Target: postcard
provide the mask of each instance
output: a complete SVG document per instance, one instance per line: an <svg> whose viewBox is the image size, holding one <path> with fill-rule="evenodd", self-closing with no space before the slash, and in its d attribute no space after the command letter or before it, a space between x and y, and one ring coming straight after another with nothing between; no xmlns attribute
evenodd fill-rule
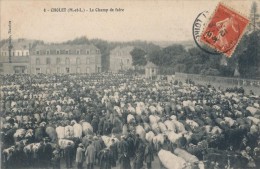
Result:
<svg viewBox="0 0 260 169"><path fill-rule="evenodd" d="M260 96L260 0L102 0L0 0L0 88L1 168L23 169L28 168L89 168L118 168L122 169L161 168L173 169L194 168L206 169L217 168L260 168Z"/></svg>

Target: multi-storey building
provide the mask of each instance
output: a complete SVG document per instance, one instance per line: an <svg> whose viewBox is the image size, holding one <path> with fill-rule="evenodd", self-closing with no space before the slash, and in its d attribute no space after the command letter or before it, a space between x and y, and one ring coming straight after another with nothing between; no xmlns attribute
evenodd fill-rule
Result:
<svg viewBox="0 0 260 169"><path fill-rule="evenodd" d="M32 49L32 54L30 57L31 73L34 74L40 73L49 74L62 74L85 73L94 73L101 72L101 57L100 50L93 45L39 45Z"/></svg>
<svg viewBox="0 0 260 169"><path fill-rule="evenodd" d="M31 45L30 41L22 40L24 39L20 39L16 41L13 41L10 45L9 42L8 42L3 45L0 50L0 73L3 74L23 73L28 73L30 68L28 62L29 64L30 49ZM11 49L9 52L9 48L11 45Z"/></svg>
<svg viewBox="0 0 260 169"><path fill-rule="evenodd" d="M134 48L135 47L129 46L125 47L117 47L114 49L110 51L110 66L109 70L112 72L117 72L121 70L126 70L133 69L132 62L132 57L130 53Z"/></svg>
<svg viewBox="0 0 260 169"><path fill-rule="evenodd" d="M24 73L33 74L43 73L44 74L63 74L86 73L94 73L101 72L101 54L99 49L93 45L73 45L51 44L41 44L31 48L31 44L26 44L23 42L19 41L16 43L12 43L11 60L11 64L9 61L9 52L8 43L7 43L1 47L0 56L0 73L3 74Z"/></svg>

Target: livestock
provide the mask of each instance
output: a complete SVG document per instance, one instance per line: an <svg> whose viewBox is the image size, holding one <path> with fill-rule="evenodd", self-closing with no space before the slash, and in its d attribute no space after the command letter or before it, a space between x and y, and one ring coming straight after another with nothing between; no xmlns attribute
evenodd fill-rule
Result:
<svg viewBox="0 0 260 169"><path fill-rule="evenodd" d="M163 150L163 149L158 152L158 156L164 167L168 169L183 169L185 167L186 161L182 158L175 155L169 151Z"/></svg>

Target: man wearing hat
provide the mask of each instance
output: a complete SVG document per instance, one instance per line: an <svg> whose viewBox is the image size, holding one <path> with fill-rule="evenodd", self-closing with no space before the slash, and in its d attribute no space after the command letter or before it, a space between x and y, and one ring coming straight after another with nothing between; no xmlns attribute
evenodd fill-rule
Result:
<svg viewBox="0 0 260 169"><path fill-rule="evenodd" d="M93 147L92 141L89 141L89 144L86 150L85 155L86 159L87 169L92 169L94 168L93 164L94 166L95 158L95 150L96 152L94 145Z"/></svg>
<svg viewBox="0 0 260 169"><path fill-rule="evenodd" d="M52 155L52 159L51 160L53 169L60 169L60 153L57 149L53 151Z"/></svg>
<svg viewBox="0 0 260 169"><path fill-rule="evenodd" d="M84 150L85 151L84 147L82 143L81 142L78 146L76 153L76 164L78 169L82 169L83 167L83 163L84 159L83 161Z"/></svg>

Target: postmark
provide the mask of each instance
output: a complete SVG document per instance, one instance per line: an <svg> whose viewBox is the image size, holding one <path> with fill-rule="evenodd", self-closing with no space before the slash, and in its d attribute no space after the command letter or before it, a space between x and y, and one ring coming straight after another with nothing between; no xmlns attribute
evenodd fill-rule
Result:
<svg viewBox="0 0 260 169"><path fill-rule="evenodd" d="M217 51L212 48L207 47L204 43L201 42L200 38L203 31L204 30L210 16L208 11L204 11L200 13L199 13L195 19L193 23L192 29L192 33L194 41L198 48L199 48L206 53L213 55L220 55L221 53Z"/></svg>
<svg viewBox="0 0 260 169"><path fill-rule="evenodd" d="M220 53L224 53L227 57L231 57L240 39L244 33L245 30L249 22L249 19L248 19L237 12L221 3L219 3L209 22L203 31L200 38L201 42L209 46Z"/></svg>

